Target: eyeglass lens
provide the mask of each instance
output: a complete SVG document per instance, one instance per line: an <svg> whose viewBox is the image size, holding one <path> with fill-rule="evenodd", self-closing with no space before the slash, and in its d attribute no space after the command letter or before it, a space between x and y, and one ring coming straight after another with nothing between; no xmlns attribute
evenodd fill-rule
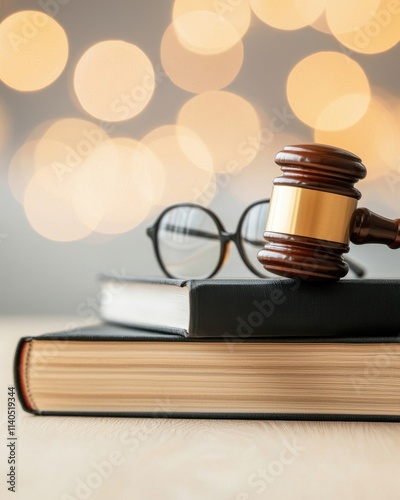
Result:
<svg viewBox="0 0 400 500"><path fill-rule="evenodd" d="M172 277L186 279L192 278L197 279L206 278L212 275L219 264L222 254L222 244L219 228L216 222L208 212L199 206L181 205L172 208L165 212L159 223L157 235L157 244L159 256L167 273ZM246 210L240 222L238 243L240 251L248 267L259 276L278 279L277 276L265 270L257 259L257 253L265 243L263 237L270 204L269 201L260 201ZM361 277L364 270L347 259L351 270Z"/></svg>
<svg viewBox="0 0 400 500"><path fill-rule="evenodd" d="M263 236L265 229L269 207L270 206L269 202L261 202L249 208L243 220L240 229L240 238L242 250L246 258L248 263L256 273L269 277L273 275L264 269L257 258L258 251L264 246L265 242Z"/></svg>
<svg viewBox="0 0 400 500"><path fill-rule="evenodd" d="M221 244L218 227L210 215L199 207L185 206L179 206L167 211L160 221L158 232L158 247L160 258L169 274L177 278L204 278L209 276L215 269L219 261L221 253Z"/></svg>

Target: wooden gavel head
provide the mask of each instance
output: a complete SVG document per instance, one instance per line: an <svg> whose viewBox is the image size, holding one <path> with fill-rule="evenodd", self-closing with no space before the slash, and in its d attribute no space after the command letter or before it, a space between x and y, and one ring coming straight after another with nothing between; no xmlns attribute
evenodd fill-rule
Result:
<svg viewBox="0 0 400 500"><path fill-rule="evenodd" d="M400 248L400 219L390 220L377 215L365 208L357 208L357 203L362 194L353 186L356 182L366 176L366 170L359 157L347 151L326 145L314 144L306 145L287 146L277 154L275 161L281 168L283 175L275 179L264 237L266 241L264 248L258 252L258 259L265 269L279 275L290 277L299 277L314 280L337 280L346 275L349 269L342 256L349 251L349 241L356 244L377 243L387 244L391 248Z"/></svg>

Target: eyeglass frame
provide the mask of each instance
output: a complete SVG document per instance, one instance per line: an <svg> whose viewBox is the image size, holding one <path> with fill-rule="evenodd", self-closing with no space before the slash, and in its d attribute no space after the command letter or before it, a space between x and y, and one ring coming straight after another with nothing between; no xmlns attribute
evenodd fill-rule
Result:
<svg viewBox="0 0 400 500"><path fill-rule="evenodd" d="M168 278L175 279L179 279L172 275L164 265L160 254L157 235L162 219L166 213L176 208L185 207L200 209L210 216L218 230L218 234L215 239L219 238L220 246L220 255L217 263L212 272L202 279L209 279L216 275L223 265L224 261L228 256L229 243L234 242L241 258L248 269L259 278L268 279L272 278L258 271L253 267L244 250L241 243L242 239L241 232L243 222L249 211L256 206L265 203L270 203L270 198L265 198L251 203L242 213L239 219L235 232L228 232L217 214L208 208L198 204L189 202L172 204L167 207L159 214L154 223L146 228L146 233L152 241L157 261L161 269ZM345 260L351 270L360 278L364 277L365 271L362 266L347 258Z"/></svg>

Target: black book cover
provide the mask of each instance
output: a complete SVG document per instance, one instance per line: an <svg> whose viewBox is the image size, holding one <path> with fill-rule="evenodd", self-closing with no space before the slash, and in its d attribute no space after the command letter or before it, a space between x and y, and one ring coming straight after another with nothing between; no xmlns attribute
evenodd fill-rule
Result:
<svg viewBox="0 0 400 500"><path fill-rule="evenodd" d="M148 285L170 285L187 288L189 297L189 319L187 328L156 326L152 324L151 314L143 323L131 322L116 317L111 323L162 331L168 333L197 338L249 339L260 337L287 337L354 335L371 336L379 334L392 335L400 332L400 280L344 280L333 283L311 283L306 281L286 279L270 279L237 280L233 279L181 280L102 277L102 284L113 282L121 286L128 286L142 283ZM149 306L156 316L159 304L155 301ZM112 300L119 301L120 297L118 292ZM134 304L126 303L124 307L134 307ZM109 320L103 315L105 322Z"/></svg>

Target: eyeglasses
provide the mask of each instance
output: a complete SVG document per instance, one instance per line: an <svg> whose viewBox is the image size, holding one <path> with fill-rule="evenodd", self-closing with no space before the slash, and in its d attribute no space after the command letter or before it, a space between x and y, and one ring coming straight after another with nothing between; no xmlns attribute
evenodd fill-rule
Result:
<svg viewBox="0 0 400 500"><path fill-rule="evenodd" d="M210 278L218 272L228 257L230 241L235 244L242 259L247 268L257 276L264 278L278 277L263 269L257 258L257 254L264 244L263 236L269 208L269 198L255 202L246 208L240 217L235 233L227 232L217 215L209 209L193 203L177 204L168 207L160 213L154 224L147 228L147 234L152 240L156 257L163 272L170 278L187 279L205 279ZM364 276L364 269L348 259L346 260L351 270L359 277Z"/></svg>

